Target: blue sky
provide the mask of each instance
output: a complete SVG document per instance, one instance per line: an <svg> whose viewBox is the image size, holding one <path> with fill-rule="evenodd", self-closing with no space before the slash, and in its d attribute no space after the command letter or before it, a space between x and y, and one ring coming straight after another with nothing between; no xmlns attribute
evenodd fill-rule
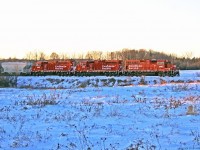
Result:
<svg viewBox="0 0 200 150"><path fill-rule="evenodd" d="M200 30L200 0L113 0L103 0L99 1L93 0L72 0L74 1L66 0L7 0L0 2L0 17L1 21L0 26L0 58L9 57L16 57L23 58L28 51L43 51L48 54L54 51L58 53L76 53L85 52L89 50L97 50L108 51L119 50L125 48L138 49L142 48L147 49L152 49L169 53L174 53L180 56L182 56L189 52L190 52L196 57L200 57L200 44L199 40Z"/></svg>

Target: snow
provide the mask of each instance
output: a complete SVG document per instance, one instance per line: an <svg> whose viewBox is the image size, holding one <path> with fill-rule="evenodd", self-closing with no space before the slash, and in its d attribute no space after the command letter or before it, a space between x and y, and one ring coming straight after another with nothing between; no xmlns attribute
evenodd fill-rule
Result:
<svg viewBox="0 0 200 150"><path fill-rule="evenodd" d="M181 77L60 77L56 76L36 77L18 77L18 83L17 88L0 88L0 149L73 149L82 150L89 149L129 149L133 148L144 149L200 149L200 128L199 124L200 120L200 77L197 71L181 71Z"/></svg>

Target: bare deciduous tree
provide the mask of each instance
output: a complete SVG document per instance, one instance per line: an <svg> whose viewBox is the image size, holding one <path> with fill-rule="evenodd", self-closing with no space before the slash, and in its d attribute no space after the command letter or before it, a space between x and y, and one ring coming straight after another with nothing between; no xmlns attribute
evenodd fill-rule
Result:
<svg viewBox="0 0 200 150"><path fill-rule="evenodd" d="M37 62L38 58L38 52L36 50L33 55L34 60L36 60Z"/></svg>
<svg viewBox="0 0 200 150"><path fill-rule="evenodd" d="M65 59L69 59L68 54L64 53L61 53L60 55L60 59L65 60Z"/></svg>
<svg viewBox="0 0 200 150"><path fill-rule="evenodd" d="M46 58L46 56L44 52L39 52L38 56L39 60L45 60Z"/></svg>
<svg viewBox="0 0 200 150"><path fill-rule="evenodd" d="M192 53L193 52L189 51L185 53L185 57L189 59L192 58Z"/></svg>
<svg viewBox="0 0 200 150"><path fill-rule="evenodd" d="M52 52L50 56L50 59L54 60L59 59L59 55L55 52Z"/></svg>
<svg viewBox="0 0 200 150"><path fill-rule="evenodd" d="M102 59L103 52L101 51L88 51L85 57L87 59Z"/></svg>
<svg viewBox="0 0 200 150"><path fill-rule="evenodd" d="M29 60L33 60L34 58L33 57L33 53L30 51L25 54L25 59Z"/></svg>

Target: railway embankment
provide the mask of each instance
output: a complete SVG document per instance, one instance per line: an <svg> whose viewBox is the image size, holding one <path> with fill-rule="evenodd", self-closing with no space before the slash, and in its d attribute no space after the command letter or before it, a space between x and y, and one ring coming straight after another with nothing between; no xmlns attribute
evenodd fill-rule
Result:
<svg viewBox="0 0 200 150"><path fill-rule="evenodd" d="M87 77L85 76L81 77L73 76L69 77L61 76L1 76L0 79L0 88L11 87L24 88L45 89L49 89L53 88L58 89L71 89L76 88L97 87L107 87L128 86L153 86L171 84L200 84L200 70L188 70L186 71L181 71L181 72L180 76L172 77L146 76L135 77L124 76L116 77L112 76L106 77L108 76L93 76Z"/></svg>
<svg viewBox="0 0 200 150"><path fill-rule="evenodd" d="M47 76L43 77L18 77L17 82L17 87L20 88L29 88L48 89L52 88L59 89L71 89L76 88L97 87L108 87L127 86L153 86L171 84L200 84L200 77L149 77L145 76L137 77L104 77L100 76L94 77L68 77L50 76Z"/></svg>

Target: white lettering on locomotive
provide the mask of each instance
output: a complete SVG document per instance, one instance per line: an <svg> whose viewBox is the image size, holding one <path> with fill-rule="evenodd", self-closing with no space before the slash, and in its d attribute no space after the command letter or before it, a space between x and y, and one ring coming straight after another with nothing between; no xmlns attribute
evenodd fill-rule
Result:
<svg viewBox="0 0 200 150"><path fill-rule="evenodd" d="M110 70L115 67L117 66L114 65L102 65L102 69L105 70Z"/></svg>
<svg viewBox="0 0 200 150"><path fill-rule="evenodd" d="M131 70L138 70L139 69L139 65L128 65L128 69Z"/></svg>
<svg viewBox="0 0 200 150"><path fill-rule="evenodd" d="M55 70L64 70L64 68L68 67L65 65L63 66L55 66Z"/></svg>

